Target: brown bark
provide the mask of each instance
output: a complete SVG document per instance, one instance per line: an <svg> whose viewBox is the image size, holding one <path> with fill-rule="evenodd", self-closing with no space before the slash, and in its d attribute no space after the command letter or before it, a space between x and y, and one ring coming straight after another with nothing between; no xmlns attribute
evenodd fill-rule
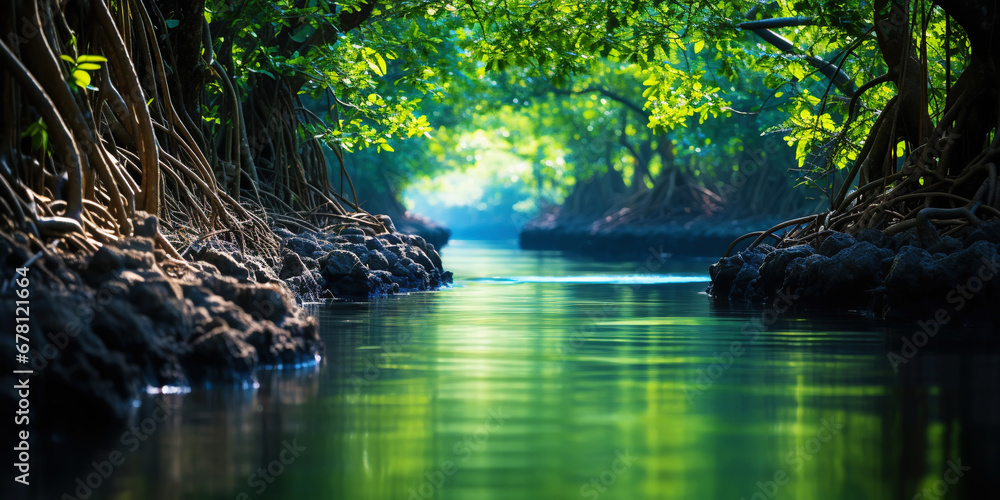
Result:
<svg viewBox="0 0 1000 500"><path fill-rule="evenodd" d="M905 139L911 149L918 147L930 133L932 128L923 91L925 83L922 67L912 43L909 2L901 2L897 0L878 0L875 4L875 30L880 50L884 59L888 66L888 76L896 85L899 97L898 116L896 128ZM893 132L891 139L899 136Z"/></svg>

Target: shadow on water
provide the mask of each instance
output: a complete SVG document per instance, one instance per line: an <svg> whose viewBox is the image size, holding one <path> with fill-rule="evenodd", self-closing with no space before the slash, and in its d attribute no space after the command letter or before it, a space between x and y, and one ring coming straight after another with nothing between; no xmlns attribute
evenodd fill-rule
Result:
<svg viewBox="0 0 1000 500"><path fill-rule="evenodd" d="M704 296L706 261L667 261L652 274L634 264L590 262L551 252L520 252L508 245L457 242L444 250L446 262L456 275L455 288L359 304L344 303L318 309L327 353L322 366L291 372L263 372L257 391L215 388L182 395L150 396L139 412L139 421L153 416L158 398L179 404L100 486L91 498L307 498L394 499L591 498L844 498L979 498L998 467L998 345L991 331L950 330L936 335L898 364L886 356L914 340L915 324L882 324L857 316L786 316L773 321L764 311L716 307ZM110 436L102 450L80 460L82 475L108 456L107 447L126 449L118 436ZM688 282L655 282L669 276L693 278Z"/></svg>

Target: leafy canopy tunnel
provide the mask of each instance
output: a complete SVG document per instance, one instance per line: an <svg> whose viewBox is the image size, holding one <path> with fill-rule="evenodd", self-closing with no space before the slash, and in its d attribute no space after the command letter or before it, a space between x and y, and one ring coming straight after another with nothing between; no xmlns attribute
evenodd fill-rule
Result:
<svg viewBox="0 0 1000 500"><path fill-rule="evenodd" d="M484 34L476 46L494 68L515 65L567 92L607 91L579 86L575 75L591 73L596 61L618 61L637 65L645 79L642 108L652 128L703 127L707 117L736 113L736 83L758 78L772 93L750 113L764 119L767 101L790 94L776 109L784 114L769 130L784 133L786 142L796 147L802 182L824 190L830 205L819 214L792 220L757 235L757 243L781 228L794 227L782 240L786 245L822 238L832 230L854 233L870 227L894 233L916 226L924 234L934 233L933 225L950 232L1000 215L996 173L998 103L996 92L998 40L993 34L999 10L996 1L940 2L880 0L873 3L787 2L694 2L683 5L660 1L492 3L473 12ZM706 46L714 46L716 59L703 55ZM685 118L700 115L698 126Z"/></svg>
<svg viewBox="0 0 1000 500"><path fill-rule="evenodd" d="M1000 215L996 182L997 66L996 1L746 2L615 0L601 2L443 1L407 0L377 5L369 1L97 0L15 0L3 8L0 88L4 92L0 199L5 227L87 248L132 233L132 218L138 209L160 216L180 243L208 233L274 250L269 224L303 227L356 224L376 233L387 230L382 221L359 209L347 165L363 175L434 176L439 170L430 137L491 110L531 107L538 116L532 132L554 134L567 145L570 176L558 169L538 168L536 183L600 176L636 206L705 205L722 198L712 184L730 178L740 149L758 150L754 137L780 135L796 152L800 182L822 191L830 204L822 213L792 220L756 236L758 242L785 227L784 243L811 241L833 230L855 233L863 229L950 231ZM780 176L758 176L747 199L764 211L781 211L766 194ZM617 157L629 156L631 179L622 179ZM576 109L598 99L603 110ZM603 149L593 147L596 132L604 133ZM162 235L159 245L177 255Z"/></svg>

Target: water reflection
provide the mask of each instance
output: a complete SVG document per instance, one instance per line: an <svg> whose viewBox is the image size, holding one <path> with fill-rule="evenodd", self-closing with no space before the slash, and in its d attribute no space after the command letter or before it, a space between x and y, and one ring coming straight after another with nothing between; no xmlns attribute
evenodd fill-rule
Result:
<svg viewBox="0 0 1000 500"><path fill-rule="evenodd" d="M512 249L459 242L444 253L459 282L457 288L362 304L340 304L319 311L328 353L322 366L300 372L264 372L257 392L218 390L159 396L180 401L180 409L131 456L101 492L117 498L297 498L401 499L586 498L615 499L660 498L910 498L925 489L944 498L977 497L997 469L1000 373L996 342L990 332L938 337L895 372L886 355L913 326L885 327L859 317L786 317L754 337L744 333L761 311L714 308L701 293L705 283L594 283L521 280L506 284L471 279L496 276L628 276L637 274L637 265L575 261L550 252L518 253ZM694 277L704 272L707 262L669 261L656 274ZM962 475L948 475L949 460ZM294 458L288 445L305 448Z"/></svg>

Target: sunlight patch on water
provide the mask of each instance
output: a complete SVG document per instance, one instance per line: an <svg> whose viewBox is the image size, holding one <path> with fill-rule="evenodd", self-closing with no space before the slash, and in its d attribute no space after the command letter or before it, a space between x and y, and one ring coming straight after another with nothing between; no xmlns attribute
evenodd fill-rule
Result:
<svg viewBox="0 0 1000 500"><path fill-rule="evenodd" d="M595 326L640 327L655 326L703 326L714 323L711 319L696 317L648 317L646 318L633 318L624 320L602 321L594 323Z"/></svg>
<svg viewBox="0 0 1000 500"><path fill-rule="evenodd" d="M710 278L706 275L691 275L687 276L677 275L591 275L587 276L527 276L470 278L468 281L478 282L510 284L529 283L556 283L579 284L615 284L640 285L709 282Z"/></svg>
<svg viewBox="0 0 1000 500"><path fill-rule="evenodd" d="M187 394L191 392L191 386L181 386L165 385L160 387L152 386L147 386L146 389L147 394Z"/></svg>

